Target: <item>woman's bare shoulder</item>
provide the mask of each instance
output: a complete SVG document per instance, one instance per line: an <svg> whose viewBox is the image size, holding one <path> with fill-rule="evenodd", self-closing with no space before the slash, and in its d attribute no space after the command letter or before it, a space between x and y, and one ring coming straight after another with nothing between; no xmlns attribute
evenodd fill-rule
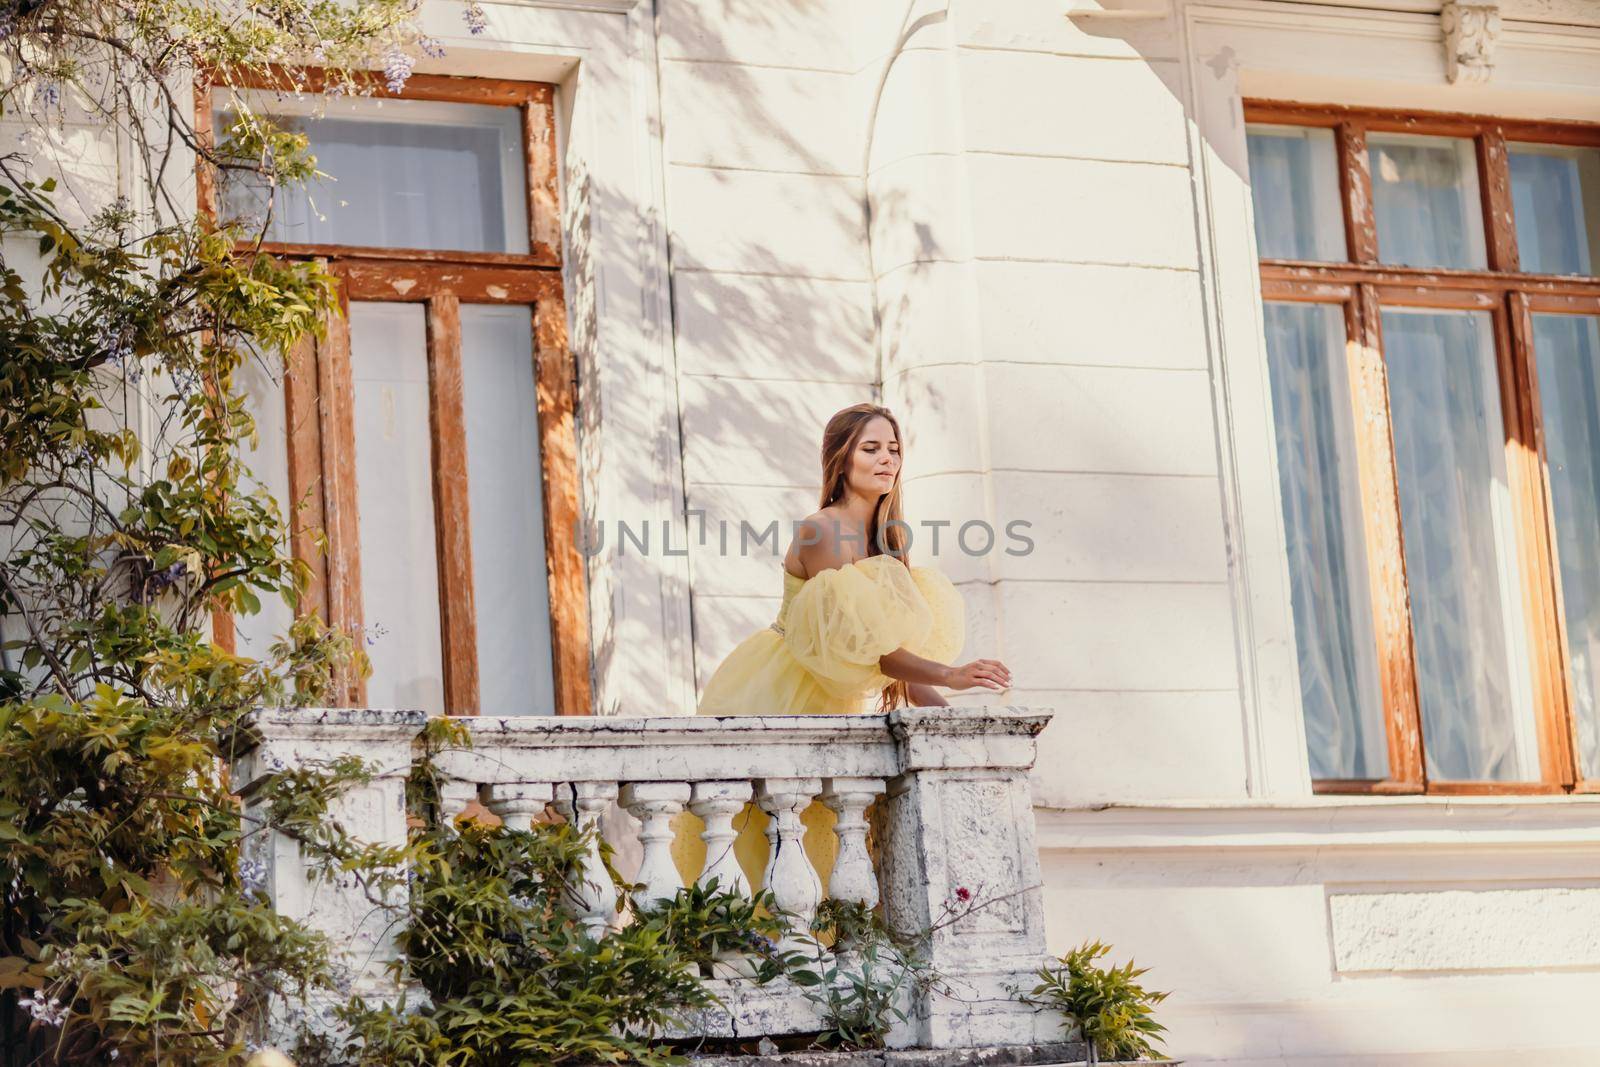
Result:
<svg viewBox="0 0 1600 1067"><path fill-rule="evenodd" d="M836 515L828 508L824 508L795 523L795 534L786 553L784 567L798 577L808 578L822 571L837 568L846 562L841 551L840 525Z"/></svg>

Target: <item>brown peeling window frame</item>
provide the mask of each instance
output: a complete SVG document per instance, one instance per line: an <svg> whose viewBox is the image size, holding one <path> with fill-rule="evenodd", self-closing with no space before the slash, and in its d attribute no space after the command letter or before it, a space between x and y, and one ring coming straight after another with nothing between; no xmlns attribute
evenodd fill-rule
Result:
<svg viewBox="0 0 1600 1067"><path fill-rule="evenodd" d="M401 94L389 93L373 74L375 97L516 107L521 111L529 235L527 255L265 242L262 254L324 262L338 280L340 313L329 318L323 341L307 340L292 357L284 382L291 501L302 502L306 513L292 521L292 552L312 567L312 585L296 610L317 613L342 630L359 633L363 622L356 494L353 389L350 362L348 307L351 301L420 302L426 309L430 434L445 707L450 714L477 714L480 710L462 390L460 304L527 305L532 318L546 557L549 586L554 690L557 714L584 715L591 713L590 652L584 563L576 538L579 513L575 423L577 388L575 364L568 342L561 265L554 87L544 83L427 75L412 75ZM196 131L202 143L211 143L211 86L196 84ZM205 217L217 217L214 177L203 164L197 175L199 209ZM220 612L213 618L214 638L223 648L234 648L233 619ZM276 89L293 84L284 71L273 71L238 88ZM365 704L364 680L346 679L340 697L349 707ZM316 93L323 86L320 71L299 71L302 89Z"/></svg>
<svg viewBox="0 0 1600 1067"><path fill-rule="evenodd" d="M1600 781L1580 779L1550 491L1532 337L1533 312L1600 315L1600 279L1523 273L1518 259L1507 143L1520 142L1600 147L1600 125L1507 120L1479 115L1405 112L1245 100L1245 122L1334 130L1347 256L1344 262L1260 260L1263 299L1339 305L1344 313L1364 526L1389 761L1387 778L1320 780L1313 783L1316 793L1433 794L1527 794L1600 791ZM1524 585L1521 611L1527 633L1540 766L1540 780L1525 782L1429 780L1426 771L1381 329L1380 310L1384 306L1487 311L1491 314L1506 441L1506 457ZM1394 132L1470 138L1475 147L1488 266L1486 270L1429 269L1379 264L1366 145L1368 132Z"/></svg>

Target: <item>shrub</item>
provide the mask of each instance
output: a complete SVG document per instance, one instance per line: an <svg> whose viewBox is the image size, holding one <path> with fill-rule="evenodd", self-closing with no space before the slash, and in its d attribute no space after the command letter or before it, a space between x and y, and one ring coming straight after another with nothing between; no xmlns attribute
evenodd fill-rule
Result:
<svg viewBox="0 0 1600 1067"><path fill-rule="evenodd" d="M1166 1028L1155 1020L1151 1010L1170 994L1148 991L1137 981L1148 969L1135 967L1132 961L1120 967L1102 967L1095 962L1110 952L1110 947L1098 941L1087 942L1037 971L1038 983L1022 1000L1063 1012L1081 1027L1084 1039L1093 1043L1100 1058L1111 1060L1133 1060L1156 1055L1152 1044Z"/></svg>
<svg viewBox="0 0 1600 1067"><path fill-rule="evenodd" d="M248 359L281 374L286 353L318 330L337 304L327 270L250 253L256 222L195 217L192 185L175 179L195 161L212 176L246 170L268 187L306 178L314 166L304 140L243 109L215 147L199 136L185 80L200 71L224 91L277 65L316 61L333 85L353 94L373 91L364 69L419 46L415 1L53 0L0 6L0 113L26 150L52 138L70 115L129 149L117 168L140 207L36 173L45 152L0 154L0 794L0 1064L236 1064L269 1004L338 987L323 939L274 913L238 864L241 843L264 828L245 825L224 777L229 729L253 705L316 702L363 665L353 635L332 632L309 614L260 659L234 655L210 641L212 612L251 615L268 596L298 603L311 571L289 551L290 523L240 459L256 430L237 379ZM274 785L290 808L316 822L320 799L288 804L292 791L334 792L351 768L324 768ZM301 823L297 830L332 845L337 831ZM383 859L346 846L339 864Z"/></svg>
<svg viewBox="0 0 1600 1067"><path fill-rule="evenodd" d="M712 1003L700 979L695 948L675 942L670 924L657 915L643 916L594 941L562 906L567 880L588 848L588 838L564 825L537 825L528 832L467 822L459 830L433 829L413 841L415 881L400 940L410 975L426 995L426 1003L366 1008L353 1003L346 1012L354 1040L338 1063L444 1065L615 1063L664 1064L672 1060L652 1039L659 1029L685 1011ZM680 925L714 926L715 897L668 908Z"/></svg>

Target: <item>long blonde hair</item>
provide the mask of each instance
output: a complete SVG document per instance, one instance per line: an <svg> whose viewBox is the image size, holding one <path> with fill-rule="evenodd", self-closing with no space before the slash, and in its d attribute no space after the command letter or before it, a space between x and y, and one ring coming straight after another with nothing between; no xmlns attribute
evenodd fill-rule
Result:
<svg viewBox="0 0 1600 1067"><path fill-rule="evenodd" d="M872 419L880 417L889 422L904 459L905 446L897 419L888 408L868 403L860 403L840 410L829 419L824 430L821 449L822 483L819 507L826 508L844 497L848 469L854 449L865 427ZM908 528L903 519L900 474L898 470L891 490L880 498L866 529L868 555L891 554L909 568L909 545ZM882 690L877 709L883 713L910 703L910 683L896 680Z"/></svg>

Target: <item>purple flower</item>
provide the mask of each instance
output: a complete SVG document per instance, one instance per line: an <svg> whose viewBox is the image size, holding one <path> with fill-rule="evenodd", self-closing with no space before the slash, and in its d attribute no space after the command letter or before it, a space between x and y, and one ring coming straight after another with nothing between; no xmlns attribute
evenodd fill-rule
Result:
<svg viewBox="0 0 1600 1067"><path fill-rule="evenodd" d="M391 93L398 94L402 92L415 64L415 59L400 48L391 48L385 58L383 73L387 87Z"/></svg>
<svg viewBox="0 0 1600 1067"><path fill-rule="evenodd" d="M133 359L134 353L132 346L125 339L118 337L103 338L101 343L107 362L116 367L123 368L128 361ZM138 368L134 368L135 374Z"/></svg>
<svg viewBox="0 0 1600 1067"><path fill-rule="evenodd" d="M48 111L59 108L61 101L60 85L53 81L47 81L39 88L37 98L40 109Z"/></svg>
<svg viewBox="0 0 1600 1067"><path fill-rule="evenodd" d="M149 581L151 594L157 594L177 583L187 575L188 571L186 564L182 560L151 574Z"/></svg>
<svg viewBox="0 0 1600 1067"><path fill-rule="evenodd" d="M260 857L243 860L239 863L238 872L241 888L246 894L254 894L265 891L269 874L267 862Z"/></svg>
<svg viewBox="0 0 1600 1067"><path fill-rule="evenodd" d="M446 53L444 46L438 39L427 35L420 35L417 41L423 54L431 58L443 58Z"/></svg>
<svg viewBox="0 0 1600 1067"><path fill-rule="evenodd" d="M59 1028L63 1025L69 1013L69 1008L61 1004L57 998L52 997L46 1000L41 993L34 996L19 1000L18 1005L26 1011L36 1021L47 1027Z"/></svg>
<svg viewBox="0 0 1600 1067"><path fill-rule="evenodd" d="M478 0L467 0L464 12L464 19L470 33L474 35L481 35L487 28L487 19L485 11Z"/></svg>

